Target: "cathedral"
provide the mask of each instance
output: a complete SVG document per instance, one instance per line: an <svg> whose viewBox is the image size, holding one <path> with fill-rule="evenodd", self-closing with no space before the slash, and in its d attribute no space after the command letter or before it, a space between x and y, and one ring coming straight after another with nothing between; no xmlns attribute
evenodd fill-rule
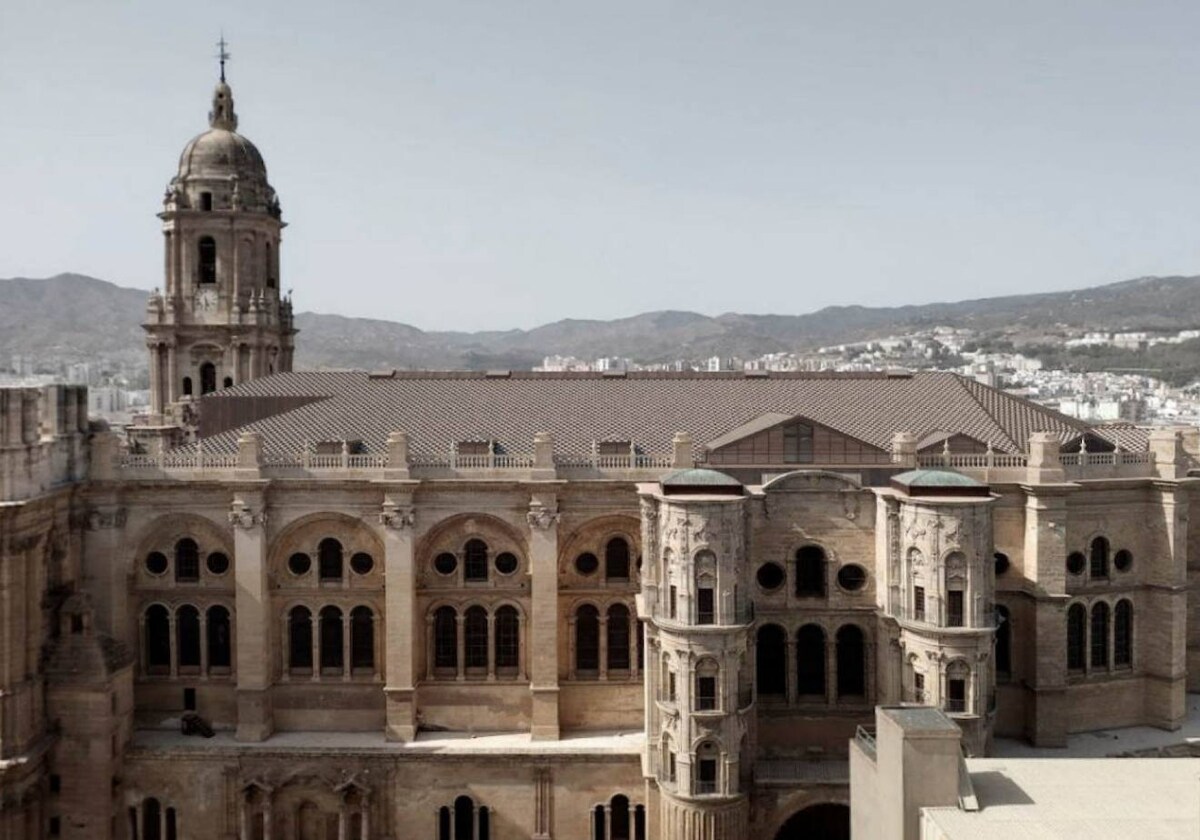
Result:
<svg viewBox="0 0 1200 840"><path fill-rule="evenodd" d="M1191 586L1200 562L1200 523L1189 524L1200 430L1085 424L954 373L609 373L294 371L292 302L281 294L282 209L259 150L240 133L232 89L221 76L204 131L185 146L163 202L164 279L144 315L152 394L149 417L121 434L87 417L84 388L0 389L0 836L9 840L778 840L849 837L849 746L875 723L877 707L936 707L954 722L970 755L987 755L996 735L1062 747L1071 733L1128 725L1180 728L1188 688L1200 688L1200 637Z"/></svg>

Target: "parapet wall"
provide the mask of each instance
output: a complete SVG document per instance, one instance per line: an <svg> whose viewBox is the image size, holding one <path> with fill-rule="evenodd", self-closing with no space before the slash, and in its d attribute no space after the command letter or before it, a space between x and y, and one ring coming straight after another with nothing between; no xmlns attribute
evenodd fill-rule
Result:
<svg viewBox="0 0 1200 840"><path fill-rule="evenodd" d="M55 487L83 480L87 475L87 443L89 428L87 413L87 388L79 385L51 385L43 388L0 388L0 501L16 501L35 497Z"/></svg>

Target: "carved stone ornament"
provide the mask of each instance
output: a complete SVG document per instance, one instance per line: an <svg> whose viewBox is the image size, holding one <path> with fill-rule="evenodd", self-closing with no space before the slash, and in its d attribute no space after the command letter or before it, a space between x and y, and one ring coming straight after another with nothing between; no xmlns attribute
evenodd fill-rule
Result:
<svg viewBox="0 0 1200 840"><path fill-rule="evenodd" d="M531 505L531 507L527 514L527 521L531 528L539 530L546 530L557 524L559 520L559 514L557 511L540 504Z"/></svg>
<svg viewBox="0 0 1200 840"><path fill-rule="evenodd" d="M651 523L656 522L658 517L658 511L657 506L651 501L646 499L642 499L640 504L642 521Z"/></svg>
<svg viewBox="0 0 1200 840"><path fill-rule="evenodd" d="M123 508L109 510L92 509L88 511L86 523L89 530L97 530L123 527L125 523L127 514Z"/></svg>
<svg viewBox="0 0 1200 840"><path fill-rule="evenodd" d="M415 523L415 511L410 507L402 507L392 502L384 502L379 517L380 524L389 529L400 531L412 528Z"/></svg>
<svg viewBox="0 0 1200 840"><path fill-rule="evenodd" d="M257 525L265 525L268 518L264 510L256 514L252 511L247 503L240 499L235 499L229 513L229 520L234 526L245 530L249 530Z"/></svg>

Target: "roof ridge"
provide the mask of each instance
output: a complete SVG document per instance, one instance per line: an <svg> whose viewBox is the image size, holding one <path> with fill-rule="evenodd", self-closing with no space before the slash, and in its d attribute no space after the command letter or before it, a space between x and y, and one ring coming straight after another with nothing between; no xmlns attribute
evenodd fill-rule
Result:
<svg viewBox="0 0 1200 840"><path fill-rule="evenodd" d="M950 372L971 401L975 403L1007 442L1011 450L1020 452L1020 447L992 413L983 403L970 385L976 385L986 388L990 387L955 372ZM999 389L991 388L998 393L1003 393ZM984 441L990 445L991 441Z"/></svg>

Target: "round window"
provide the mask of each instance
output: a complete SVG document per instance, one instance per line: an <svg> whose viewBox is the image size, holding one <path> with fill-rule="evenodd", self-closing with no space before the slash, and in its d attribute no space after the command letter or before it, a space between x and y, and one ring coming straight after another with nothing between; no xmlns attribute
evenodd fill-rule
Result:
<svg viewBox="0 0 1200 840"><path fill-rule="evenodd" d="M445 575L449 575L455 572L458 562L457 558L453 553L446 552L437 555L434 561L434 569L440 574Z"/></svg>
<svg viewBox="0 0 1200 840"><path fill-rule="evenodd" d="M213 552L208 555L206 559L206 565L209 572L215 575L221 575L228 571L230 564L228 556L220 552Z"/></svg>
<svg viewBox="0 0 1200 840"><path fill-rule="evenodd" d="M866 582L867 576L866 570L861 566L854 564L848 564L839 569L837 575L837 581L839 586L844 589L850 591L856 591L862 589Z"/></svg>
<svg viewBox="0 0 1200 840"><path fill-rule="evenodd" d="M291 573L295 575L303 575L308 573L311 567L311 560L308 554L299 552L292 554L288 561L288 568Z"/></svg>
<svg viewBox="0 0 1200 840"><path fill-rule="evenodd" d="M497 555L494 561L495 568L499 573L507 575L516 571L518 567L518 561L515 555L509 552L504 552Z"/></svg>
<svg viewBox="0 0 1200 840"><path fill-rule="evenodd" d="M581 554L576 558L575 565L576 571L580 574L585 576L593 574L596 572L599 566L598 558L593 554L589 552Z"/></svg>
<svg viewBox="0 0 1200 840"><path fill-rule="evenodd" d="M1066 562L1067 571L1071 574L1076 575L1082 574L1086 564L1086 559L1083 553L1079 552L1073 552L1068 555Z"/></svg>
<svg viewBox="0 0 1200 840"><path fill-rule="evenodd" d="M159 575L166 572L168 565L168 561L165 555L160 552L150 552L145 559L145 567L148 572L155 575Z"/></svg>
<svg viewBox="0 0 1200 840"><path fill-rule="evenodd" d="M785 579L785 570L778 564L773 562L769 562L761 565L758 569L756 575L757 582L762 589L767 590L774 590L780 587L783 583Z"/></svg>
<svg viewBox="0 0 1200 840"><path fill-rule="evenodd" d="M1133 560L1131 552L1126 549L1121 549L1114 554L1113 562L1114 566L1118 571L1125 572L1131 568Z"/></svg>
<svg viewBox="0 0 1200 840"><path fill-rule="evenodd" d="M359 575L365 575L371 572L373 568L374 562L370 554L360 552L352 555L350 562L350 566L353 572Z"/></svg>
<svg viewBox="0 0 1200 840"><path fill-rule="evenodd" d="M1007 555L1003 553L998 552L994 554L995 574L997 577L1002 575L1010 568L1010 561Z"/></svg>

